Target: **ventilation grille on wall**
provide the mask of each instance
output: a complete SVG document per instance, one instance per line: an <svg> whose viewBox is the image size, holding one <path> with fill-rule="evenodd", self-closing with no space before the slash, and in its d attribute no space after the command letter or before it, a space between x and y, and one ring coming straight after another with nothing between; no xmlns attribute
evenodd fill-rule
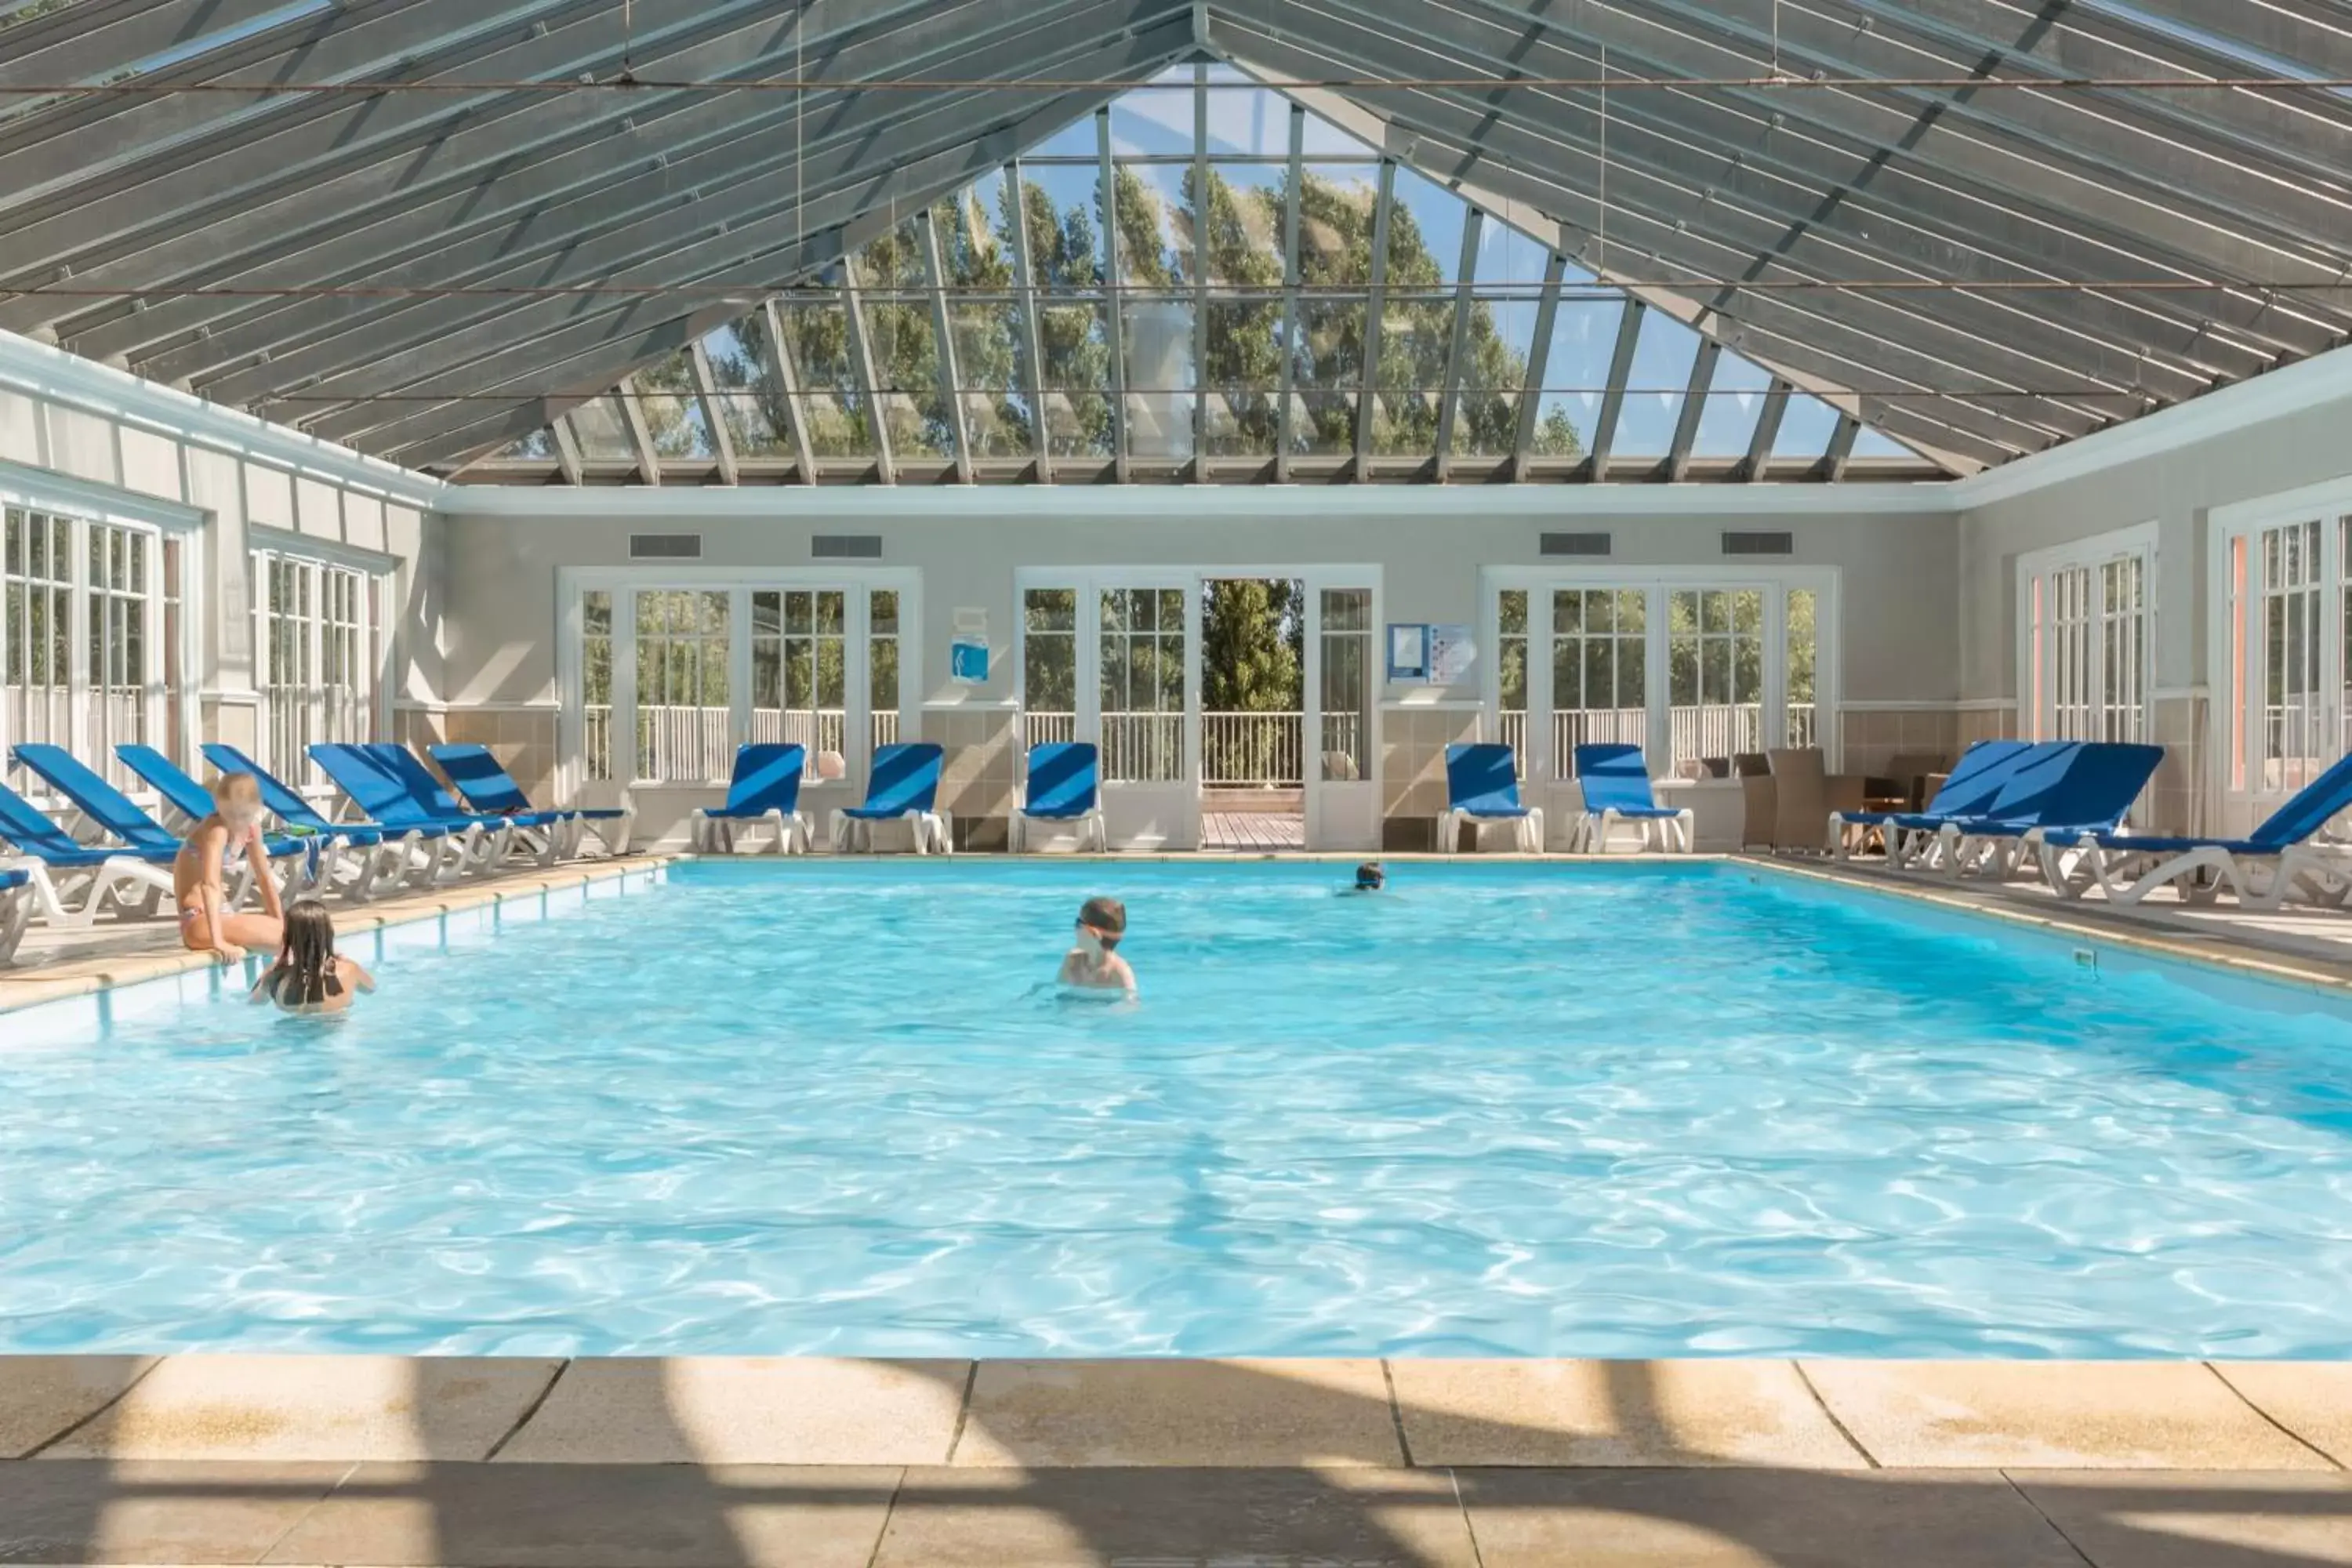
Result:
<svg viewBox="0 0 2352 1568"><path fill-rule="evenodd" d="M813 536L812 555L817 559L879 559L883 554L881 536L876 535L821 535Z"/></svg>
<svg viewBox="0 0 2352 1568"><path fill-rule="evenodd" d="M1785 531L1725 531L1722 536L1722 553L1728 556L1793 555L1793 535Z"/></svg>
<svg viewBox="0 0 2352 1568"><path fill-rule="evenodd" d="M1603 532L1543 532L1540 537L1540 554L1547 556L1608 556L1612 553L1612 539L1611 533Z"/></svg>
<svg viewBox="0 0 2352 1568"><path fill-rule="evenodd" d="M699 559L701 555L701 537L693 533L670 534L631 534L630 539L630 557L634 560L655 559Z"/></svg>

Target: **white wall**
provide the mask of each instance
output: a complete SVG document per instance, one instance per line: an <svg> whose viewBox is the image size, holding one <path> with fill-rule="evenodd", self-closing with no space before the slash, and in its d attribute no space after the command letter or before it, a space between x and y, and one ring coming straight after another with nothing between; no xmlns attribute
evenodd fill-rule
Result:
<svg viewBox="0 0 2352 1568"><path fill-rule="evenodd" d="M1842 569L1846 700L1938 705L1957 698L1956 533L1949 517L1894 512L1754 518L1730 510L1706 516L1704 492L1681 515L1547 511L1539 495L1506 512L1474 492L1418 489L1365 494L1361 515L1337 515L1327 500L1262 489L1197 492L1198 501L1139 516L1111 515L1111 501L1085 515L1086 491L1037 498L1029 516L882 516L871 506L782 489L768 492L771 515L719 518L589 515L544 518L454 514L446 526L448 703L544 704L555 700L556 569L569 565L625 565L631 531L694 531L702 535L702 565L810 567L813 533L879 533L885 564L919 567L924 574L924 694L929 700L999 700L1011 697L1015 568L1068 564L1234 568L1371 564L1382 569L1388 620L1477 623L1480 566L1539 563L1538 536L1544 530L1612 531L1616 547L1609 565L1718 563L1725 528L1786 529L1795 536L1795 564L1832 564ZM997 656L995 677L982 689L948 687L944 663L956 607L985 607ZM1475 698L1476 674L1448 696ZM1386 498L1411 497L1409 510Z"/></svg>

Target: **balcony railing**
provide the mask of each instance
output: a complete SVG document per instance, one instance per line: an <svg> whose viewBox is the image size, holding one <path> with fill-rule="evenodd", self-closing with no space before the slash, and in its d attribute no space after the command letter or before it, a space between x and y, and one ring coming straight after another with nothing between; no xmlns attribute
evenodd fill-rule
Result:
<svg viewBox="0 0 2352 1568"><path fill-rule="evenodd" d="M676 783L721 783L731 774L733 763L732 709L721 706L662 705L637 709L638 745L635 773L639 779ZM841 709L786 711L754 709L751 717L751 741L762 743L798 742L812 754L834 751L847 755L848 714ZM588 705L583 710L586 768L591 780L613 777L612 709L606 705ZM899 714L894 710L869 714L868 747L895 743L899 734Z"/></svg>
<svg viewBox="0 0 2352 1568"><path fill-rule="evenodd" d="M1202 764L1203 786L1221 789L1297 789L1304 786L1304 712L1224 712L1202 714Z"/></svg>
<svg viewBox="0 0 2352 1568"><path fill-rule="evenodd" d="M1723 757L1765 750L1762 704L1679 705L1669 710L1671 760ZM1559 776L1570 776L1576 745L1606 743L1648 745L1648 711L1637 709L1555 710L1552 715L1551 752ZM1786 709L1789 744L1797 748L1819 744L1816 705L1791 703ZM1528 730L1526 712L1515 710L1501 713L1500 739L1514 748L1524 775Z"/></svg>
<svg viewBox="0 0 2352 1568"><path fill-rule="evenodd" d="M1302 712L1227 712L1201 714L1202 785L1214 789L1298 789L1306 783L1306 715ZM1103 777L1115 782L1180 782L1182 777L1182 716L1179 713L1103 713L1101 717ZM1365 773L1363 722L1361 714L1325 714L1322 722L1322 752L1347 757L1349 769L1328 773L1336 778L1351 769L1360 778ZM1032 711L1024 714L1024 748L1075 740L1077 725L1075 713Z"/></svg>

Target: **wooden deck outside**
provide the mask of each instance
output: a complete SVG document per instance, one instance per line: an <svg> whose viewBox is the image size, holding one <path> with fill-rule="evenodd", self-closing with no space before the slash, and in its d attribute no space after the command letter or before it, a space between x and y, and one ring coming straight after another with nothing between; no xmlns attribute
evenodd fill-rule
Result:
<svg viewBox="0 0 2352 1568"><path fill-rule="evenodd" d="M1202 816L1202 847L1207 850L1254 852L1299 851L1305 849L1303 816L1285 813L1243 812L1205 812Z"/></svg>

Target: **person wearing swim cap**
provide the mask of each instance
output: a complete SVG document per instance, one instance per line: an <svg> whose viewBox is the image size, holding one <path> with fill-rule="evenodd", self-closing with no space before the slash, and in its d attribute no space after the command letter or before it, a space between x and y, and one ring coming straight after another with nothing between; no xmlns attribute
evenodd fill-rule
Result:
<svg viewBox="0 0 2352 1568"><path fill-rule="evenodd" d="M1379 860L1362 862L1356 869L1353 891L1359 893L1380 892L1385 886L1385 871Z"/></svg>
<svg viewBox="0 0 2352 1568"><path fill-rule="evenodd" d="M1065 957L1058 977L1063 985L1089 990L1135 992L1138 984L1130 966L1115 951L1125 933L1127 920L1123 904L1116 899L1096 897L1085 901L1076 920L1076 942Z"/></svg>

